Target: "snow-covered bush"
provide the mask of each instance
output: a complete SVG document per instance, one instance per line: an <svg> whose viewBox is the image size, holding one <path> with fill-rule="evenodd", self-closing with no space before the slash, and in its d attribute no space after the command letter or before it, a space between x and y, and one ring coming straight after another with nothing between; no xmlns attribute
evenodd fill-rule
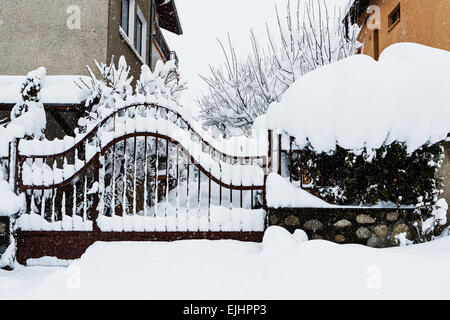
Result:
<svg viewBox="0 0 450 320"><path fill-rule="evenodd" d="M448 226L447 221L447 217L448 205L445 199L439 199L437 194L431 201L427 201L422 197L418 197L418 202L416 205L416 212L419 217L419 221L416 221L413 225L416 229L420 236L418 237L424 242L434 240L435 236L440 235L446 226ZM403 240L399 239L400 243Z"/></svg>
<svg viewBox="0 0 450 320"><path fill-rule="evenodd" d="M125 101L133 94L133 90L131 84L134 78L129 76L130 68L127 64L123 55L119 60L118 68L116 68L113 57L109 65L103 63L99 63L94 60L95 65L100 76L99 80L88 65L88 71L91 77L90 83L86 83L81 77L77 84L84 94L85 105L83 110L84 114L79 123L81 133L86 130L88 123L98 123L103 117L105 113L111 112L115 108L117 101Z"/></svg>
<svg viewBox="0 0 450 320"><path fill-rule="evenodd" d="M10 115L11 121L7 127L8 130L17 133L12 135L21 136L20 131L22 131L25 138L32 139L43 139L46 125L46 120L45 111L41 99L41 90L45 82L46 70L44 67L38 69L29 73L26 78L21 87L21 100L13 108Z"/></svg>
<svg viewBox="0 0 450 320"><path fill-rule="evenodd" d="M359 27L355 24L347 31L343 22L346 11L334 9L326 1L308 0L298 0L297 9L294 13L288 0L286 18L283 22L277 9L276 13L278 21L277 38L271 33L275 30L267 30L268 36L268 46L261 46L256 36L251 32L252 54L240 59L228 38L229 51L220 42L225 58L225 62L222 66L210 67L210 75L202 77L208 86L208 91L200 96L197 101L201 108L201 117L204 121L205 126L217 128L225 136L243 134L249 134L255 118L265 113L270 104L279 100L287 89L298 79L307 73L319 67L338 61L354 54L361 45L358 41Z"/></svg>
<svg viewBox="0 0 450 320"><path fill-rule="evenodd" d="M9 143L16 138L33 139L43 140L45 136L46 118L44 107L41 101L41 91L45 83L46 69L42 67L29 73L20 88L20 100L13 108L10 115L11 120L5 127L1 126L0 131L2 138L0 142L2 151L9 147ZM19 196L14 194L9 183L4 180L7 175L6 168L2 166L0 169L0 197L2 201L0 205L0 215L6 215L10 217L10 233L11 237L9 247L3 254L0 259L0 268L14 269L16 244L15 243L16 230L15 223L24 202L23 195Z"/></svg>
<svg viewBox="0 0 450 320"><path fill-rule="evenodd" d="M171 60L164 64L160 59L156 64L154 72L146 65L142 65L140 78L137 82L136 89L136 93L145 96L152 96L156 98L163 98L177 102L180 97L180 92L186 89L186 83L181 81L180 81L175 60Z"/></svg>
<svg viewBox="0 0 450 320"><path fill-rule="evenodd" d="M295 181L300 175L300 167L309 179L310 186L315 193L328 202L343 205L367 205L382 202L399 203L403 205L415 205L417 198L422 196L427 202L431 202L439 194L441 187L441 180L437 176L437 171L443 159L442 144L425 145L409 154L405 145L397 142L384 146L372 153L365 150L360 153L355 153L337 146L333 153L317 153L307 147L300 158L298 154L294 156L292 176Z"/></svg>

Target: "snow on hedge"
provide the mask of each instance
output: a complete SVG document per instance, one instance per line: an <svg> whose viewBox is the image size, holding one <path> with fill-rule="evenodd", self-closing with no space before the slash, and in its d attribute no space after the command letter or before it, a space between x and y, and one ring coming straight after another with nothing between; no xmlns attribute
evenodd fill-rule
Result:
<svg viewBox="0 0 450 320"><path fill-rule="evenodd" d="M83 100L82 92L75 82L80 80L80 78L89 81L89 77L76 75L47 75L41 91L41 101L45 104L80 104ZM27 76L10 76L2 75L0 78L0 104L16 104L20 99L20 90L22 83L26 80Z"/></svg>
<svg viewBox="0 0 450 320"><path fill-rule="evenodd" d="M356 55L336 63L322 67L300 78L286 92L280 103L274 103L270 106L267 114L259 117L255 123L256 128L280 129L295 137L300 148L309 144L316 152L329 152L334 150L337 144L343 148L356 151L366 148L372 150L396 141L406 143L409 153L427 143L434 143L444 140L450 131L450 75L448 71L450 66L450 52L411 43L400 43L388 47L382 54L378 62L365 55Z"/></svg>

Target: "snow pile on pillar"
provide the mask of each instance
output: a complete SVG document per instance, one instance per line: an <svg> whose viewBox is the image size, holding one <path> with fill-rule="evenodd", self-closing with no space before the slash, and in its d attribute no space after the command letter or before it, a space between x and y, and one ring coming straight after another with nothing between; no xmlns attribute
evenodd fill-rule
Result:
<svg viewBox="0 0 450 320"><path fill-rule="evenodd" d="M369 151L377 149L384 145L388 145L395 141L406 144L409 153L426 144L432 144L445 140L450 130L450 75L448 71L450 64L450 52L411 43L401 43L390 46L383 52L378 62L367 56L361 55L353 56L339 62L322 67L300 78L286 92L280 103L273 103L266 114L257 119L254 126L259 129L280 129L295 137L299 148L308 146L317 152L333 152L337 145L345 149L357 152L365 148Z"/></svg>
<svg viewBox="0 0 450 320"><path fill-rule="evenodd" d="M335 208L339 206L330 204L289 182L289 181L275 173L271 173L268 177L266 187L267 185L266 193L267 205L272 208L313 208Z"/></svg>

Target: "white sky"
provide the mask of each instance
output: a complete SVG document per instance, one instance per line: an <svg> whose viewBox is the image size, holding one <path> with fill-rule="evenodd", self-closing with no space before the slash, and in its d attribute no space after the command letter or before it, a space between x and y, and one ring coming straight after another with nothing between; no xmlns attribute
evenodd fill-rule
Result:
<svg viewBox="0 0 450 320"><path fill-rule="evenodd" d="M176 0L177 7L184 33L181 37L168 32L164 32L171 50L176 50L180 60L180 72L183 79L188 82L190 88L182 102L188 109L195 104L190 101L199 95L205 85L198 75L209 75L209 65L219 65L224 61L222 52L216 39L226 42L228 32L239 55L245 55L251 51L250 30L253 29L257 35L261 44L265 44L267 40L266 33L266 23L273 26L276 22L275 5L277 5L282 17L286 6L287 0ZM347 4L349 0L325 0L331 5L340 5ZM291 0L291 5L296 6L298 0Z"/></svg>

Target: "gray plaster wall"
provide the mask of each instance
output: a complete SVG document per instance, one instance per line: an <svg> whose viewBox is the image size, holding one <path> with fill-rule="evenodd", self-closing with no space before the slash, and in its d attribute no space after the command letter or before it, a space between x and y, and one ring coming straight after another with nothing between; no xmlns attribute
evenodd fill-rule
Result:
<svg viewBox="0 0 450 320"><path fill-rule="evenodd" d="M107 53L108 9L109 0L1 0L0 13L0 75L22 75L41 66L45 66L48 74L87 74L86 64L93 65L93 59L100 61L106 61ZM70 29L67 25L69 18L76 11L66 11L70 9L79 8L81 20L80 29Z"/></svg>

